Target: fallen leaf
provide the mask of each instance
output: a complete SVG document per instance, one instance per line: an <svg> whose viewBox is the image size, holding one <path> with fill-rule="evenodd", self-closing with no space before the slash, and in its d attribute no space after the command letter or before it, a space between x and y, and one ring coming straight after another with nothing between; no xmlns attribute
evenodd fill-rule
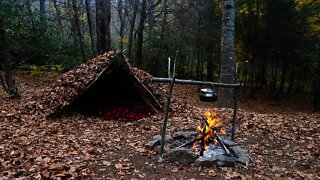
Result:
<svg viewBox="0 0 320 180"><path fill-rule="evenodd" d="M107 166L111 166L111 162L109 161L103 161L102 164Z"/></svg>

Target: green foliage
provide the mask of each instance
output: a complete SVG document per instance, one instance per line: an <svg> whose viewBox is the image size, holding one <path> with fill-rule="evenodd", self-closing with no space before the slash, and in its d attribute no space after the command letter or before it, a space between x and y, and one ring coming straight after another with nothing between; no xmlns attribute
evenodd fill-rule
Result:
<svg viewBox="0 0 320 180"><path fill-rule="evenodd" d="M10 98L11 97L10 93L6 91L0 90L0 98ZM1 101L0 100L0 102L1 102Z"/></svg>
<svg viewBox="0 0 320 180"><path fill-rule="evenodd" d="M18 66L17 69L31 74L32 75L42 75L46 73L44 72L51 72L58 73L60 74L63 70L62 66L60 65L42 65L44 66L30 65L26 64L24 65Z"/></svg>
<svg viewBox="0 0 320 180"><path fill-rule="evenodd" d="M220 17L221 12L220 3L208 0L204 1L191 1L169 2L169 8L171 13L169 13L165 30L165 35L162 43L161 52L159 47L160 41L161 26L157 26L151 33L148 33L144 45L144 68L149 71L154 75L159 76L167 76L167 69L168 57L173 58L177 49L181 52L177 66L177 77L195 79L206 79L207 73L207 66L209 61L213 62L213 68L217 75L219 64L219 56L215 50L219 51ZM159 55L160 62L157 65L155 62L158 58Z"/></svg>
<svg viewBox="0 0 320 180"><path fill-rule="evenodd" d="M278 91L282 92L287 89L294 87L298 90L303 82L305 87L312 85L315 73L315 69L319 58L317 47L317 36L309 36L315 33L310 31L314 25L314 13L310 10L318 3L311 3L311 1L275 0L246 0L237 2L237 22L236 26L237 48L238 61L242 63L249 60L250 72L249 71L251 82L259 86L263 86L267 85L271 91Z"/></svg>
<svg viewBox="0 0 320 180"><path fill-rule="evenodd" d="M44 20L39 17L39 13L35 11L32 15L28 12L25 1L15 0L14 1L8 0L0 1L0 17L4 17L7 27L7 31L9 36L10 46L10 50L13 62L19 66L34 65L38 67L43 67L47 65L58 65L62 67L64 71L71 69L76 65L82 62L80 56L78 48L73 41L62 36L60 30L54 21ZM32 10L36 6L32 3L36 1L30 1ZM38 70L32 70L36 74Z"/></svg>

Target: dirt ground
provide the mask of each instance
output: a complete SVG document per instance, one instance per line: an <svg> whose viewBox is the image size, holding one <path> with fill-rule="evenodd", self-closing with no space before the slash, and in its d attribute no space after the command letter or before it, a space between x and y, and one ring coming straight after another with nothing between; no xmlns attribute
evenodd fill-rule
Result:
<svg viewBox="0 0 320 180"><path fill-rule="evenodd" d="M34 111L24 115L14 109L32 103L33 98L52 81L50 77L36 77L21 76L17 80L22 97L20 100L9 100L2 96L0 98L0 179L117 179L234 179L320 179L320 113L312 113L307 107L311 107L309 102L298 100L293 102L289 100L285 101L268 101L262 98L248 99L244 93L240 92L239 102L238 123L236 135L236 142L253 158L253 162L247 166L239 165L232 167L217 167L203 168L192 165L180 165L173 163L158 161L159 157L154 150L148 149L143 145L153 136L159 134L161 126L162 114L154 115L150 117L133 122L108 121L93 116L83 115L75 112L69 113L54 119L44 119ZM176 85L174 92L174 96L182 99L192 107L182 112L169 115L168 134L176 130L180 130L197 127L199 120L195 118L197 114L201 114L210 108L222 119L227 130L230 126L232 109L216 108L214 104L199 101L197 91L199 87L186 85Z"/></svg>

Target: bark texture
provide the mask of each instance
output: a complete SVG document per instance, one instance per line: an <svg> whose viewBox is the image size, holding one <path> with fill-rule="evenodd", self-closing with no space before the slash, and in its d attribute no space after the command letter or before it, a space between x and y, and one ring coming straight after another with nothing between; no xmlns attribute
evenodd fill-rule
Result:
<svg viewBox="0 0 320 180"><path fill-rule="evenodd" d="M80 51L83 61L84 62L86 61L85 50L85 46L82 33L81 31L80 22L80 16L78 11L77 0L72 0L72 7L74 20L76 31L77 36L78 36Z"/></svg>
<svg viewBox="0 0 320 180"><path fill-rule="evenodd" d="M130 60L131 58L132 50L133 38L133 34L135 26L136 19L138 7L139 2L138 0L134 0L132 7L133 5L132 17L133 18L129 19L130 23L129 35L128 44L128 53L127 55Z"/></svg>
<svg viewBox="0 0 320 180"><path fill-rule="evenodd" d="M96 28L97 34L97 48L98 54L108 51L111 49L111 40L110 31L111 11L111 1L109 0L96 0L96 22L97 30Z"/></svg>
<svg viewBox="0 0 320 180"><path fill-rule="evenodd" d="M19 95L18 90L15 84L15 82L13 78L12 70L12 66L11 57L9 53L9 43L8 36L6 32L5 21L4 23L4 18L0 17L0 59L3 59L4 74L2 73L0 73L0 82L4 90L8 93L11 98L19 98Z"/></svg>
<svg viewBox="0 0 320 180"><path fill-rule="evenodd" d="M92 16L90 6L90 0L85 0L86 10L88 22L90 36L91 42L92 53L93 51L94 56L97 56L97 51L96 46L94 40L94 33L93 29Z"/></svg>
<svg viewBox="0 0 320 180"><path fill-rule="evenodd" d="M222 23L221 46L221 61L220 78L220 82L223 83L234 83L235 81L235 55L234 44L235 22L235 1L233 0L224 0L222 16ZM231 107L233 104L233 90L231 89L219 89L218 96L218 102L219 106L226 107Z"/></svg>
<svg viewBox="0 0 320 180"><path fill-rule="evenodd" d="M140 18L137 33L137 46L136 55L137 59L136 60L136 64L137 66L141 66L142 64L142 55L143 41L143 37L144 25L146 18L146 0L142 0L141 7Z"/></svg>
<svg viewBox="0 0 320 180"><path fill-rule="evenodd" d="M316 111L320 111L320 63L319 63L317 68L315 81L315 88L314 95L313 110Z"/></svg>

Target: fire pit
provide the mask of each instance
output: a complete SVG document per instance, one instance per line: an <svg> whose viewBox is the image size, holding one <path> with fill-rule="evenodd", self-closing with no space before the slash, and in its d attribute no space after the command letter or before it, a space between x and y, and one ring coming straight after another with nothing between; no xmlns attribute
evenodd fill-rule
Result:
<svg viewBox="0 0 320 180"><path fill-rule="evenodd" d="M180 131L176 132L171 136L167 135L166 139L165 156L164 156L168 161L173 162L184 164L189 164L193 163L197 166L235 166L236 163L247 165L252 161L251 157L236 143L230 140L226 135L226 131L222 127L222 122L217 115L209 111L205 113L200 125L197 127L196 131ZM160 143L160 135L156 135L158 136L154 136L152 140L146 144L147 147L159 149L157 147Z"/></svg>

